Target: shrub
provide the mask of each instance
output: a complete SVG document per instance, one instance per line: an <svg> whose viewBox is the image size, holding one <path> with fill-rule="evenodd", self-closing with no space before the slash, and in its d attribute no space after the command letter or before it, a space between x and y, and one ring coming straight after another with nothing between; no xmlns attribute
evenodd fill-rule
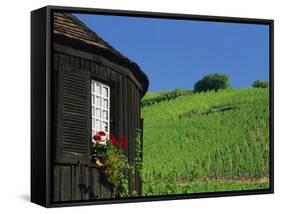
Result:
<svg viewBox="0 0 281 214"><path fill-rule="evenodd" d="M120 197L137 196L138 193L134 191L129 192L128 180L130 175L135 176L136 174L141 177L142 161L141 132L140 128L136 130L135 153L135 157L133 160L129 161L126 155L128 144L125 136L121 136L119 140L115 137L115 135L111 133L109 139L106 138L106 134L103 130L94 135L90 144L91 146L91 153L92 161L94 161L96 166L100 168L103 175L108 182L112 187L118 187L118 193Z"/></svg>
<svg viewBox="0 0 281 214"><path fill-rule="evenodd" d="M217 91L219 89L224 89L230 86L229 79L226 75L222 74L214 73L215 74L210 74L205 76L200 80L195 83L194 88L194 92L203 92L213 90Z"/></svg>
<svg viewBox="0 0 281 214"><path fill-rule="evenodd" d="M259 80L257 80L253 82L252 86L255 88L268 88L269 84L267 81Z"/></svg>

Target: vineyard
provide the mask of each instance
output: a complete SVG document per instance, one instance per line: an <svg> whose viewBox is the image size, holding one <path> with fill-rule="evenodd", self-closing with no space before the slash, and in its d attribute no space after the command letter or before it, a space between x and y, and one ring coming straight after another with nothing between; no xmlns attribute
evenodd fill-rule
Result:
<svg viewBox="0 0 281 214"><path fill-rule="evenodd" d="M248 89L228 89L219 91L193 94L189 91L178 90L153 93L149 91L142 101L142 116L144 120L143 175L143 195L150 195L177 194L201 192L244 190L269 188L269 89L246 88Z"/></svg>

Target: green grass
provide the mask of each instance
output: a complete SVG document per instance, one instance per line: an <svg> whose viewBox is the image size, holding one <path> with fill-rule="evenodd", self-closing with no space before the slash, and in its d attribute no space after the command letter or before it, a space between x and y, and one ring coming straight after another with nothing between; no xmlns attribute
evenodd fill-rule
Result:
<svg viewBox="0 0 281 214"><path fill-rule="evenodd" d="M160 182L162 183L157 182L152 185L147 186L146 191L146 195L157 195L178 194L200 193L201 193L232 191L250 190L257 189L268 189L269 187L269 181L267 181L260 183L244 183L232 181L230 182L224 181L226 182L206 181L204 182L199 182L201 183L193 182L189 182L188 184L184 185L177 185L177 183L173 182L168 183Z"/></svg>
<svg viewBox="0 0 281 214"><path fill-rule="evenodd" d="M142 107L142 116L144 120L143 173L143 195L153 195L200 192L225 191L247 189L261 189L268 188L268 180L261 183L244 183L238 181L246 179L268 178L269 174L269 107L269 89L261 89L249 88L247 89L231 89L197 94L183 93L171 100L166 100ZM163 96L162 92L148 93L143 100L155 99L159 96ZM178 185L179 181L184 181L185 185ZM202 179L206 182L196 182Z"/></svg>
<svg viewBox="0 0 281 214"><path fill-rule="evenodd" d="M164 95L171 93L171 91L162 91L158 92L147 92L145 95L142 99L142 100L146 100L150 99Z"/></svg>

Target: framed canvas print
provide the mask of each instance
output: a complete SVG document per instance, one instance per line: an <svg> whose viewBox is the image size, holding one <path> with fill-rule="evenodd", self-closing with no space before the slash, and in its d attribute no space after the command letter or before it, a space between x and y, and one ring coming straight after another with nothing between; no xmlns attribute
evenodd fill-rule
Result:
<svg viewBox="0 0 281 214"><path fill-rule="evenodd" d="M50 207L176 199L273 193L273 20L206 16L81 8L48 6L31 12L31 201L46 207Z"/></svg>

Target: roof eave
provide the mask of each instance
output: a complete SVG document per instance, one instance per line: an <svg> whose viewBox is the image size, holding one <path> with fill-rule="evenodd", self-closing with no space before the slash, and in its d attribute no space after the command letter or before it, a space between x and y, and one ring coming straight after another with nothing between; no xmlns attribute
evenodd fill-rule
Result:
<svg viewBox="0 0 281 214"><path fill-rule="evenodd" d="M102 55L102 56L119 64L131 70L134 75L142 85L142 89L141 98L144 96L148 89L149 84L149 80L147 76L138 65L134 62L123 56L124 55L117 54L113 51L107 48L105 48L99 45L91 44L82 40L79 40L75 38L71 38L59 33L55 33L53 34L54 38L54 41L60 43L59 41L63 41L68 43L69 45L73 45L73 41L74 41L81 44L82 45L78 47L83 51L89 52L89 50L90 50L96 53L97 52ZM88 49L91 48L93 49Z"/></svg>

